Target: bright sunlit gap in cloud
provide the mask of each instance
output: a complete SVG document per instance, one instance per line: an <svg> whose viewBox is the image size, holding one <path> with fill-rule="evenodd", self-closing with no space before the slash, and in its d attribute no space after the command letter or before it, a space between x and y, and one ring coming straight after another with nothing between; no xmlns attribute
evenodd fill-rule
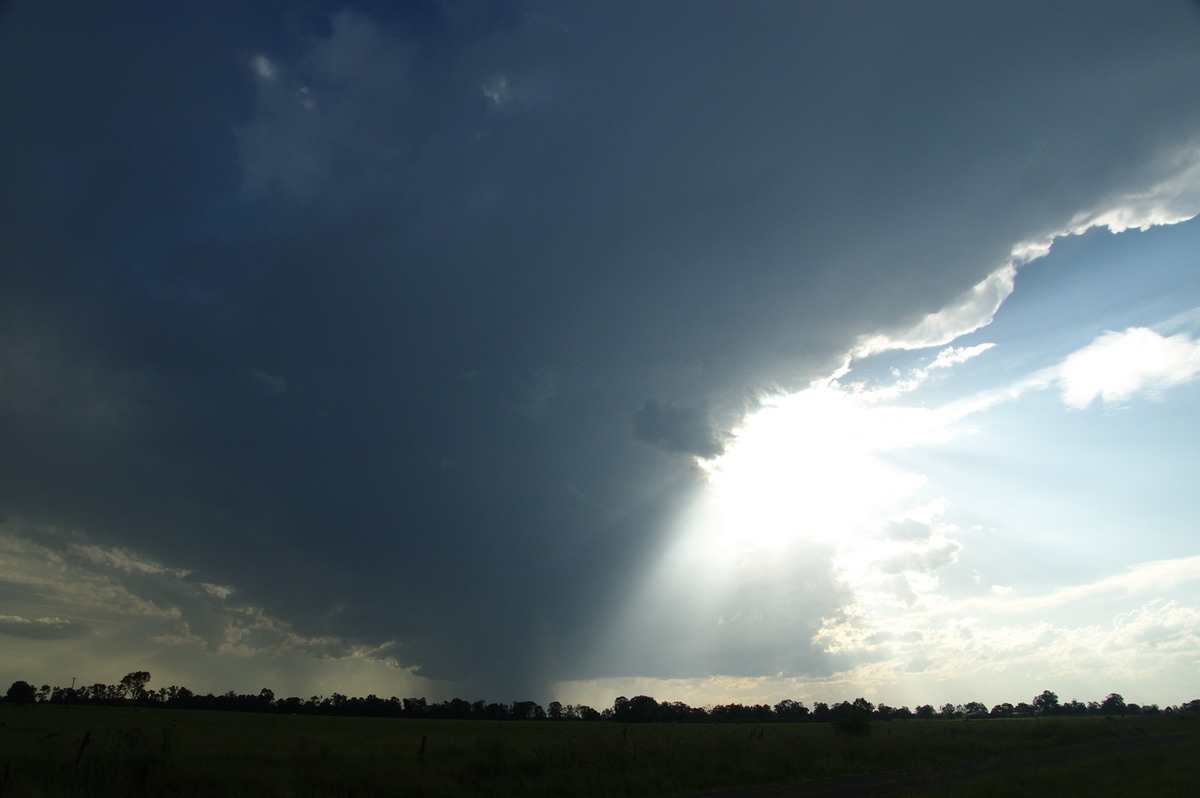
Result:
<svg viewBox="0 0 1200 798"><path fill-rule="evenodd" d="M925 478L899 470L879 457L886 451L943 439L947 434L945 417L927 408L883 405L880 394L854 386L844 386L831 378L798 393L773 398L745 423L724 455L702 465L708 476L708 487L686 535L721 558L778 553L797 543L816 543L836 547L836 563L847 579L862 578L872 561L891 553L884 529L890 523L915 522L929 524L933 510L919 505L915 497Z"/></svg>
<svg viewBox="0 0 1200 798"><path fill-rule="evenodd" d="M896 372L878 386L849 381L846 368L794 394L771 397L734 434L722 456L697 462L706 479L697 501L676 520L672 540L614 626L611 645L638 650L657 647L670 654L649 656L640 674L667 663L666 674L699 676L688 663L704 663L704 678L745 676L747 663L788 680L800 674L830 673L827 657L854 651L871 635L876 612L938 601L939 580L932 572L954 559L959 549L954 526L943 522L944 500L922 496L926 478L889 462L889 455L899 449L942 441L956 432L960 414L944 409L905 405L896 400L920 386L934 369L947 368L987 350L990 345L944 349L921 366Z"/></svg>

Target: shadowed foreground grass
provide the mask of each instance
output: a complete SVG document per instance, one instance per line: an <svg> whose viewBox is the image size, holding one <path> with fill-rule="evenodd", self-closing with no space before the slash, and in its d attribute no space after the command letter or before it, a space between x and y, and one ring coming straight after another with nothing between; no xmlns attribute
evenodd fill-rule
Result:
<svg viewBox="0 0 1200 798"><path fill-rule="evenodd" d="M1108 798L1141 798L1148 795L1179 796L1195 794L1200 783L1200 738L1194 735L1189 739L1057 765L1024 767L975 778L966 778L934 788L906 793L912 798L1010 798L1014 795L1029 796L1104 796Z"/></svg>
<svg viewBox="0 0 1200 798"><path fill-rule="evenodd" d="M841 737L827 724L719 725L623 725L608 723L449 721L322 717L101 707L0 707L0 796L388 796L676 796L943 765L1132 736L1200 731L1196 717L1162 716L1108 720L1083 718L875 723L868 737ZM1155 768L1167 780L1173 755L1197 760L1195 738L1185 744L1130 754L1130 767ZM964 780L960 792L927 792L931 795L1031 794L1001 776ZM1072 765L1030 777L1029 785L1087 782L1095 769ZM1039 785L1034 794L1073 794L1072 787L1042 792ZM1180 777L1194 785L1195 766ZM1104 784L1095 788L1100 794L1119 795ZM1119 762L1105 762L1105 771L1120 770Z"/></svg>

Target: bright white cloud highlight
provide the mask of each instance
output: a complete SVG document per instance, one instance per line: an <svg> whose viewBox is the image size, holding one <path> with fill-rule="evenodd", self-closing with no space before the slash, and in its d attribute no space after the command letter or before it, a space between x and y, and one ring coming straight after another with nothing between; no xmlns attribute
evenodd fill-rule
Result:
<svg viewBox="0 0 1200 798"><path fill-rule="evenodd" d="M1149 170L1162 176L1159 181L1140 191L1130 192L1101 204L1100 210L1079 213L1068 227L1069 233L1080 234L1094 227L1107 227L1113 234L1136 228L1144 231L1155 225L1175 224L1195 217L1200 211L1200 147L1194 146L1162 155Z"/></svg>
<svg viewBox="0 0 1200 798"><path fill-rule="evenodd" d="M1149 329L1138 327L1119 332L1107 332L1066 359L1058 371L1065 404L1077 408L1086 408L1098 398L1105 404L1122 402L1140 393L1155 397L1161 390L1191 381L1200 371L1200 342L1183 333L1165 337Z"/></svg>
<svg viewBox="0 0 1200 798"><path fill-rule="evenodd" d="M782 548L797 539L847 544L856 529L878 527L894 517L902 517L908 501L922 481L918 475L902 473L880 461L875 454L943 436L938 419L926 409L872 405L869 393L852 391L831 383L820 384L800 393L772 399L737 432L725 455L704 465L709 474L708 520L719 540L734 548Z"/></svg>
<svg viewBox="0 0 1200 798"><path fill-rule="evenodd" d="M997 269L945 307L927 314L906 330L890 333L878 333L863 337L850 355L853 360L892 350L913 350L943 345L990 324L996 312L1013 291L1017 269L1011 262Z"/></svg>

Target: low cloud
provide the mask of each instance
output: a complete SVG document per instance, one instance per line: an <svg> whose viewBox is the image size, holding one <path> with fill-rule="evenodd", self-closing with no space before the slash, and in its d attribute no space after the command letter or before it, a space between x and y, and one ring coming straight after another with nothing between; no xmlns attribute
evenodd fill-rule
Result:
<svg viewBox="0 0 1200 798"><path fill-rule="evenodd" d="M56 617L29 619L18 616L0 615L0 635L26 638L34 640L49 640L77 638L87 634L90 628L84 623Z"/></svg>
<svg viewBox="0 0 1200 798"><path fill-rule="evenodd" d="M210 667L221 669L220 660L255 662L255 668L274 661L370 661L395 670L413 670L398 661L401 652L395 643L368 643L327 635L305 635L263 608L240 602L234 590L194 579L187 569L172 567L126 549L78 541L78 533L68 536L52 529L16 528L8 521L0 532L0 553L8 566L2 579L11 607L37 606L53 608L62 614L32 619L22 614L0 615L0 634L34 643L77 640L103 648L118 644L153 661L172 661L179 670L186 670L187 657L177 652L190 651L193 657L203 654ZM203 673L191 673L189 683L205 683Z"/></svg>

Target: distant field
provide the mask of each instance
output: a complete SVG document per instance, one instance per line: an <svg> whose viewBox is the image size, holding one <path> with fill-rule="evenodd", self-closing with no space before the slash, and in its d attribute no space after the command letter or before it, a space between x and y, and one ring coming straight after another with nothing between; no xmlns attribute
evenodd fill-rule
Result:
<svg viewBox="0 0 1200 798"><path fill-rule="evenodd" d="M1188 732L1188 740L1103 759L1103 763L1051 765L1034 774L976 775L920 795L1075 794L1067 785L1090 786L1093 795L1145 794L1106 789L1140 769L1140 784L1197 784L1199 719L1187 716L1141 717L875 722L868 737L843 737L827 724L769 724L623 725L611 723L447 721L324 717L105 707L3 706L0 715L0 796L354 796L678 796L955 764L1122 738ZM1169 786L1155 792L1172 796Z"/></svg>

